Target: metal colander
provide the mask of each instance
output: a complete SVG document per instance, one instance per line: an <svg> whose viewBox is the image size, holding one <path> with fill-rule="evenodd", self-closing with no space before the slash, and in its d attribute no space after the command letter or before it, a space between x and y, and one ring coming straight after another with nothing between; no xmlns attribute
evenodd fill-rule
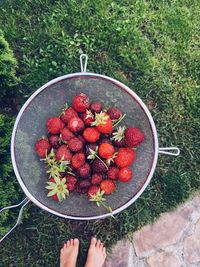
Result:
<svg viewBox="0 0 200 267"><path fill-rule="evenodd" d="M34 149L35 142L38 140L38 137L46 135L45 122L49 117L59 115L63 106L67 102L70 106L73 96L82 92L89 96L90 101L99 101L103 103L105 107L115 106L122 110L127 115L121 124L136 127L142 130L145 135L145 141L137 148L136 155L136 159L131 167L133 173L133 177L129 183L118 183L116 192L107 197L107 203L112 209L114 214L120 212L134 202L141 194L149 183L155 170L158 156L158 152L168 154L175 155L179 154L179 148L158 148L158 141L156 128L151 115L143 101L130 89L126 86L118 81L106 76L92 73L86 72L87 59L87 55L81 55L81 68L82 72L62 76L51 81L39 88L26 102L18 114L13 131L11 145L11 153L14 170L19 183L27 197L23 202L17 205L23 204L21 212L26 204L31 201L41 208L49 212L62 217L71 219L84 220L105 218L110 215L104 207L97 207L95 203L90 202L86 197L75 192L71 193L62 203L53 201L52 199L47 197L46 183L48 179L44 163L40 161ZM168 150L175 150L174 154L168 151Z"/></svg>

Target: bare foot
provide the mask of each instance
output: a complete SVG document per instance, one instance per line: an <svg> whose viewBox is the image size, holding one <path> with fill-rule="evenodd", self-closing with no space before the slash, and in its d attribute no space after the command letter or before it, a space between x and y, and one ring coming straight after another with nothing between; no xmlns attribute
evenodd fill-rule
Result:
<svg viewBox="0 0 200 267"><path fill-rule="evenodd" d="M97 238L92 238L91 241L86 262L85 267L102 267L106 258L106 250L101 241L96 239Z"/></svg>
<svg viewBox="0 0 200 267"><path fill-rule="evenodd" d="M71 239L66 242L60 252L60 267L75 267L76 265L77 258L78 254L79 246L79 240L77 239Z"/></svg>

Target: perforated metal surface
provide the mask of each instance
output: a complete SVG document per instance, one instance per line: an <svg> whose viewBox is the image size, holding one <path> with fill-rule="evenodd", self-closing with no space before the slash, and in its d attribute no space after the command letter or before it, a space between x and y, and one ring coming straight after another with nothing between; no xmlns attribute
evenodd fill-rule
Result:
<svg viewBox="0 0 200 267"><path fill-rule="evenodd" d="M111 206L112 210L116 213L130 205L142 192L149 182L154 171L157 159L158 149L156 130L151 116L146 107L139 98L139 97L124 85L110 78L103 76L90 73L78 73L60 77L50 82L39 89L35 92L22 108L17 118L13 132L12 141L12 160L17 179L28 197L37 205L46 210L60 216L68 218L83 219L87 219L104 217L107 213L104 207L98 208L95 204L88 201L86 197L74 192L64 201L61 203L56 202L46 196L47 194L45 187L48 176L45 170L45 164L40 161L34 150L34 145L39 136L46 135L45 122L51 116L55 116L60 114L62 108L66 102L70 105L73 96L82 92L88 95L91 101L101 101L106 107L113 106L119 107L127 115L121 125L133 126L140 128L145 134L145 142L139 146L136 152L136 160L131 167L133 171L133 177L130 183L126 184L122 183L117 183L117 191L112 195L107 198L108 205Z"/></svg>

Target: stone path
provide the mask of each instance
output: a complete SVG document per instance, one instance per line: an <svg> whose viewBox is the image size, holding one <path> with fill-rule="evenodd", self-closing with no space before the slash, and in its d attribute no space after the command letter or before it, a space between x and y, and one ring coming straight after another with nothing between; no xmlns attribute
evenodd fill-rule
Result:
<svg viewBox="0 0 200 267"><path fill-rule="evenodd" d="M133 238L132 242L125 240L119 241L113 249L111 253L108 257L104 267L200 267L200 195L198 195L181 206L173 212L163 213L159 219L153 224L145 226L141 229L133 234Z"/></svg>

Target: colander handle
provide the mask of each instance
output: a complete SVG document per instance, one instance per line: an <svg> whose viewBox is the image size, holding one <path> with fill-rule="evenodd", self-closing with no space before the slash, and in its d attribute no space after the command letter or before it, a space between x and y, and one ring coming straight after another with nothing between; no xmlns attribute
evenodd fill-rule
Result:
<svg viewBox="0 0 200 267"><path fill-rule="evenodd" d="M24 200L17 204L10 206L5 207L0 210L0 213L4 211L5 210L15 208L21 206L21 209L20 209L16 224L0 239L0 243L14 230L17 226L18 225L20 224L21 218L23 211L24 207L28 204L30 200L27 198L24 199Z"/></svg>
<svg viewBox="0 0 200 267"><path fill-rule="evenodd" d="M87 64L88 58L87 54L82 54L81 53L80 58L81 72L86 72L87 70Z"/></svg>
<svg viewBox="0 0 200 267"><path fill-rule="evenodd" d="M176 147L167 147L165 148L159 148L159 153L162 154L170 155L177 156L180 154L180 149ZM172 151L174 152L169 152Z"/></svg>

